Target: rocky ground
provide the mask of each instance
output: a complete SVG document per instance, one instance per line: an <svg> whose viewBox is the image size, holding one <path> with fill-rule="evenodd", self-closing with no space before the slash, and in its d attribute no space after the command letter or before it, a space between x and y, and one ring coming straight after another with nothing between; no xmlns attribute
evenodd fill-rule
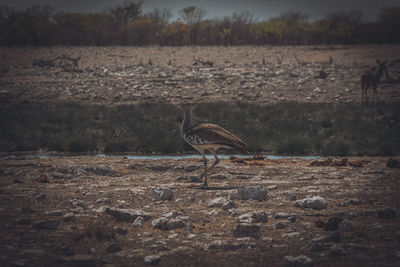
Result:
<svg viewBox="0 0 400 267"><path fill-rule="evenodd" d="M6 155L0 161L0 234L0 265L5 266L137 266L152 264L163 266L327 266L397 266L400 259L400 227L399 208L400 174L398 161L386 158L347 158L310 160L294 159L269 160L261 158L224 160L212 171L209 189L201 189L198 177L203 163L198 159L131 160L121 157L106 158L77 156L44 158Z"/></svg>
<svg viewBox="0 0 400 267"><path fill-rule="evenodd" d="M400 259L400 235L399 202L400 180L399 161L386 158L363 158L307 160L295 159L270 160L261 158L224 160L212 172L209 189L201 189L198 177L202 170L202 162L195 159L131 160L121 157L102 158L73 156L44 158L3 154L0 161L0 266L140 266L144 265L183 266L397 266ZM360 102L360 77L364 70L376 65L375 59L390 60L388 70L394 81L400 77L400 67L396 61L400 46L326 46L322 47L220 47L147 48L107 47L0 48L0 102L60 101L109 105L159 101L174 102L186 99L205 102L224 101L246 101L260 103L287 101L314 102ZM400 98L399 83L383 83L378 90L381 102L398 102Z"/></svg>
<svg viewBox="0 0 400 267"><path fill-rule="evenodd" d="M380 102L395 102L400 100L400 64L399 60L400 46L324 46L292 47L245 47L157 47L143 48L121 47L88 47L18 48L0 48L0 102L41 101L68 101L84 103L115 104L162 101L167 102L175 102L187 98L202 102L219 101L246 101L264 103L287 101L314 102L361 102L360 77L364 71L376 65L376 59L390 60L388 68L392 81L382 84L379 89Z"/></svg>

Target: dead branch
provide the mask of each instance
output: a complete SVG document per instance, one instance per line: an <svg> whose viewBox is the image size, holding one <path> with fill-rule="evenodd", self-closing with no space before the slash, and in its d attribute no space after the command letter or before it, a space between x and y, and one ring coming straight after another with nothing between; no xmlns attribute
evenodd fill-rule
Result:
<svg viewBox="0 0 400 267"><path fill-rule="evenodd" d="M72 65L77 68L79 67L79 62L81 58L81 57L74 58L67 55L63 55L61 56L54 59L53 58L53 62L58 62L60 63L56 65L63 65L61 66L69 65L73 64Z"/></svg>
<svg viewBox="0 0 400 267"><path fill-rule="evenodd" d="M295 59L297 64L300 65L301 63L301 62L298 58L295 52L293 52L293 56Z"/></svg>
<svg viewBox="0 0 400 267"><path fill-rule="evenodd" d="M276 56L278 64L282 64L284 58L284 54L283 54L279 57L280 56Z"/></svg>

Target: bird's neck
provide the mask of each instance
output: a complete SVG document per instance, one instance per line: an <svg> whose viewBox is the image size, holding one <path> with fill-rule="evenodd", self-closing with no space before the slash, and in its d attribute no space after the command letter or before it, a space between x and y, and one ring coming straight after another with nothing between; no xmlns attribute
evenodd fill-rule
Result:
<svg viewBox="0 0 400 267"><path fill-rule="evenodd" d="M187 129L189 129L192 125L192 108L184 108L183 111L184 111L184 115L181 127L181 134L184 135Z"/></svg>

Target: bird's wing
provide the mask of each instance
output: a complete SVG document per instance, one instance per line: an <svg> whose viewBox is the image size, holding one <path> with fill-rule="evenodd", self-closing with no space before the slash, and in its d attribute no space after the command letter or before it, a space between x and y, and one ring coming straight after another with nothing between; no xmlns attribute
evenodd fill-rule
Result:
<svg viewBox="0 0 400 267"><path fill-rule="evenodd" d="M204 140L210 143L227 145L230 146L243 149L248 145L239 138L218 125L206 123L204 123L193 127L189 130L187 134L191 134L199 136Z"/></svg>

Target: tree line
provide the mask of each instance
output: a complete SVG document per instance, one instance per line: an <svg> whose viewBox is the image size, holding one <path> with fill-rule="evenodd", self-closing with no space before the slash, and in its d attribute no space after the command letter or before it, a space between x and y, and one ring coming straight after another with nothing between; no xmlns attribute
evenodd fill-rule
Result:
<svg viewBox="0 0 400 267"><path fill-rule="evenodd" d="M111 8L106 11L98 13L74 13L56 12L48 5L42 6L34 5L24 10L16 10L8 6L0 6L0 46L16 46L83 45L87 46L118 45L129 45L138 46L151 45L172 46L195 45L305 45L324 44L400 44L400 7L383 8L375 21L369 22L365 21L362 12L358 11L331 13L320 19L313 20L306 14L295 11L288 11L267 20L260 21L254 18L252 14L247 11L239 11L227 16L210 19L206 17L206 10L196 6L189 6L179 10L179 16L176 20L172 20L172 12L167 8L155 8L151 11L145 13L142 9L142 2L127 2L122 5Z"/></svg>

